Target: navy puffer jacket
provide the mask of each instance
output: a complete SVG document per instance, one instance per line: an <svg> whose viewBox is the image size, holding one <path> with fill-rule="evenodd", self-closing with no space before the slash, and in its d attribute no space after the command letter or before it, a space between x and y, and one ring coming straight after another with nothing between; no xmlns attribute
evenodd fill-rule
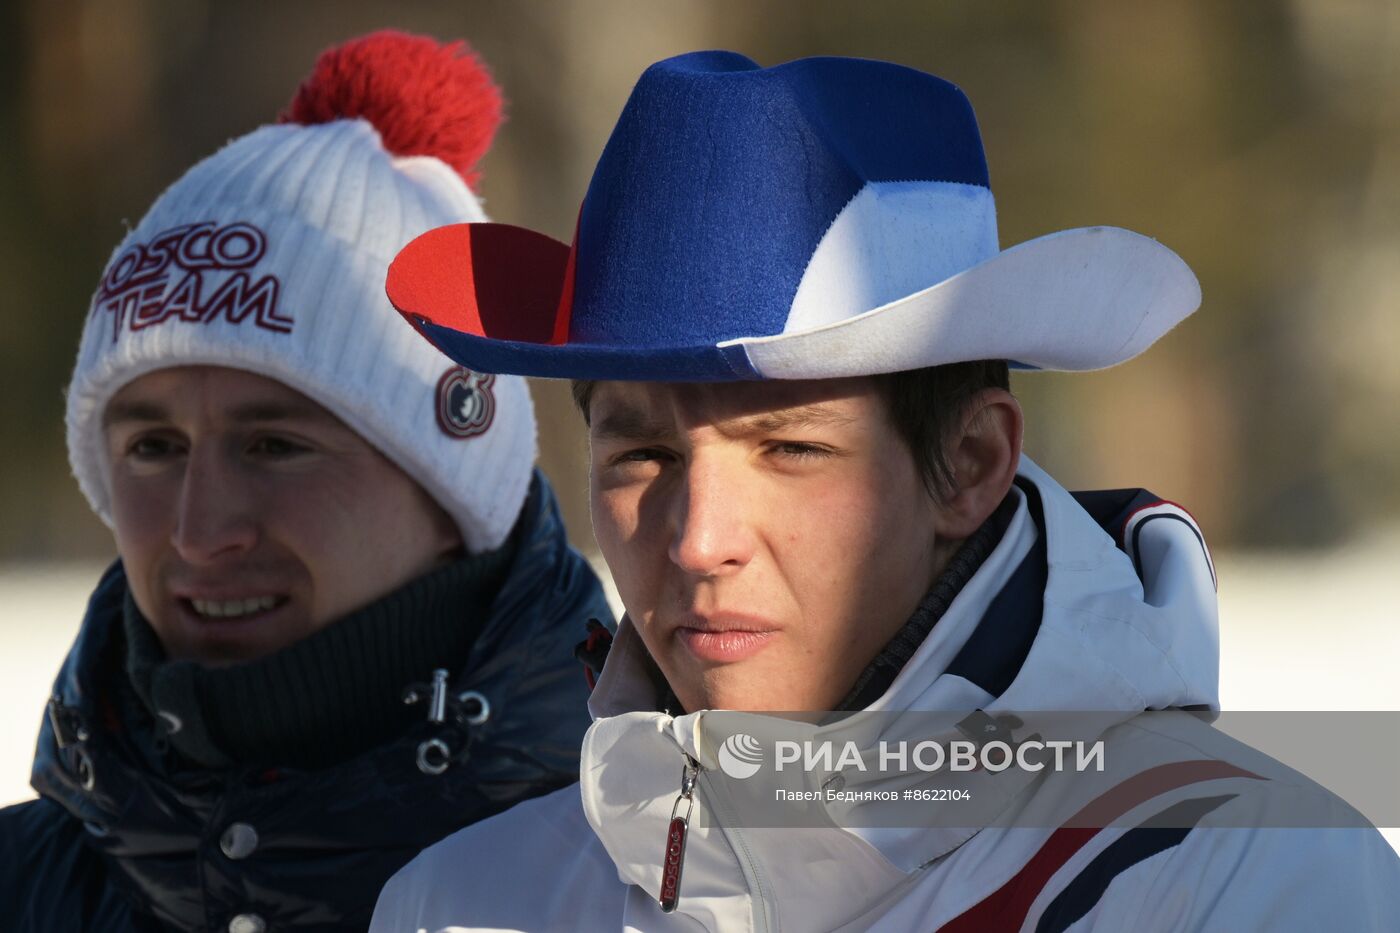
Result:
<svg viewBox="0 0 1400 933"><path fill-rule="evenodd" d="M58 677L38 746L32 781L42 798L0 810L0 929L26 931L318 931L365 929L382 884L423 847L474 821L577 780L580 739L588 724L585 678L572 652L590 618L611 619L599 582L583 559L569 547L552 493L538 473L522 519L526 530L465 667L452 673L450 696L476 690L488 703L484 722L474 700L469 721L434 724L424 717L398 738L338 765L315 771L236 769L224 772L170 770L152 724L120 712L112 699L114 678L125 677L120 638L126 582L119 563L106 573L92 596L83 626ZM441 763L436 738L453 757L444 772L432 775L418 765L425 750L430 771Z"/></svg>

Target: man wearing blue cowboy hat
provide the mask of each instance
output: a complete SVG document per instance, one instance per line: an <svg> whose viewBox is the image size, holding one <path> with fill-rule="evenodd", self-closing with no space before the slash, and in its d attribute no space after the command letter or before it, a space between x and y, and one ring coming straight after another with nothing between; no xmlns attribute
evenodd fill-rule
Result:
<svg viewBox="0 0 1400 933"><path fill-rule="evenodd" d="M478 223L438 229L404 248L389 271L389 297L413 326L456 361L480 371L570 378L590 432L594 531L627 611L589 706L595 721L583 743L580 786L525 804L430 848L385 887L373 929L1044 930L1393 928L1400 865L1380 837L1322 789L1182 712L1139 723L1144 710L1218 709L1215 574L1198 527L1182 509L1139 490L1071 495L1021 453L1022 412L1008 389L1007 368L1075 370L1109 367L1139 354L1200 304L1196 278L1177 256L1151 239L1111 227L1064 231L1000 252L985 163L972 109L957 87L902 66L860 60L810 59L765 69L736 54L707 51L658 62L641 77L597 166L571 247L520 229ZM860 758L922 735L966 757L1043 746L1055 726L1082 740L1079 772L939 758L935 767L872 774ZM877 809L888 796L946 802L950 818ZM784 747L757 736L801 734L805 763L780 774ZM816 800L796 823L773 816L774 800ZM853 760L810 752L843 737ZM1101 711L1065 723L1064 710Z"/></svg>

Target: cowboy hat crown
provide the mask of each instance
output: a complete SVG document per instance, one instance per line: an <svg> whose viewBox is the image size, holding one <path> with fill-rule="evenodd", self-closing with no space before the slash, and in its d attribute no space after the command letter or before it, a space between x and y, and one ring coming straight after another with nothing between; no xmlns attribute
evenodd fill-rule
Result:
<svg viewBox="0 0 1400 933"><path fill-rule="evenodd" d="M521 228L497 224L461 224L430 231L405 247L389 269L389 299L431 342L462 364L479 371L571 378L697 381L854 376L977 359L1007 359L1027 368L1083 370L1114 365L1138 354L1198 306L1199 288L1187 265L1150 238L1108 226L1063 231L999 252L995 208L976 120L965 94L947 81L903 66L861 59L809 58L765 69L731 52L698 52L667 59L648 68L634 89L594 172L571 246Z"/></svg>

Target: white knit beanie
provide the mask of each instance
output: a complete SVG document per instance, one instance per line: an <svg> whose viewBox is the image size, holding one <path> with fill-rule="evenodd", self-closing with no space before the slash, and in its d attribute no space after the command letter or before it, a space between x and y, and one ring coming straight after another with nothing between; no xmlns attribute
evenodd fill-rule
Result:
<svg viewBox="0 0 1400 933"><path fill-rule="evenodd" d="M521 377L481 375L458 367L405 325L384 294L385 271L398 250L426 229L487 218L463 176L488 147L501 116L501 97L483 66L465 46L394 33L376 33L324 53L280 124L260 127L197 164L165 192L114 252L91 304L67 398L67 441L72 470L95 512L111 526L109 466L101 420L109 399L125 384L156 369L203 364L247 370L279 381L321 403L397 464L455 518L469 552L496 548L507 538L527 493L536 451L536 426L527 386Z"/></svg>

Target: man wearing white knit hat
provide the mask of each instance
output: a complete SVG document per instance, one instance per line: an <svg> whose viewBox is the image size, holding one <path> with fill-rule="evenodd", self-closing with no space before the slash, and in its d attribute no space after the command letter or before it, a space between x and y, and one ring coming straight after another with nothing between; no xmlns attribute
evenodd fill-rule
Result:
<svg viewBox="0 0 1400 933"><path fill-rule="evenodd" d="M412 237L444 223L487 220L468 183L500 120L501 94L466 46L382 32L326 52L279 123L253 131L197 165L163 194L112 255L92 301L68 395L67 426L72 469L94 509L113 529L121 559L103 576L51 699L33 772L41 799L0 812L0 897L24 929L337 930L366 925L379 886L415 852L455 828L575 780L587 689L572 647L607 610L598 581L567 541L549 486L533 467L537 433L524 379L479 374L454 364L405 328L384 295L384 267Z"/></svg>

